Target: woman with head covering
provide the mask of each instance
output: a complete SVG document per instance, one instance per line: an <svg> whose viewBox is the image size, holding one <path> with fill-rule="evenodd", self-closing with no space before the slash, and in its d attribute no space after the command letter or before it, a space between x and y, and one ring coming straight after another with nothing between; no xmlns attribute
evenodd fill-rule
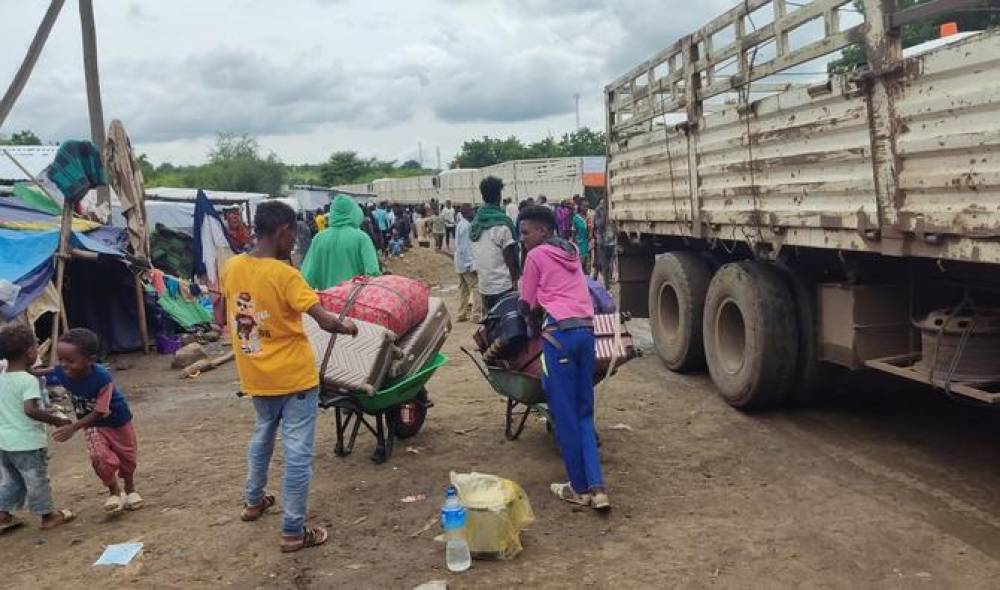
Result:
<svg viewBox="0 0 1000 590"><path fill-rule="evenodd" d="M350 198L341 194L336 197L331 206L327 222L328 229L320 232L313 240L302 266L302 274L312 289L323 290L359 275L376 276L381 274L376 249L370 237L360 228L365 217L360 207Z"/></svg>

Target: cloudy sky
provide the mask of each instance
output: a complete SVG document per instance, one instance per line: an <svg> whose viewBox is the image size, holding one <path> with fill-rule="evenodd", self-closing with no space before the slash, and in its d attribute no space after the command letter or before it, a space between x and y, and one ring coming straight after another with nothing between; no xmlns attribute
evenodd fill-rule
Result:
<svg viewBox="0 0 1000 590"><path fill-rule="evenodd" d="M155 1L95 0L105 119L122 118L137 147L155 162L195 163L202 160L217 131L246 132L259 136L261 143L288 163L321 162L334 150L350 149L383 159L414 159L421 141L427 166L436 165L435 147L447 161L467 137L515 134L529 141L574 129L574 93L581 94L581 123L602 129L602 86L635 64L734 5L736 0L295 0L165 0ZM88 136L77 3L69 0L24 93L0 133L30 128L48 141ZM45 0L3 0L0 13L0 88L9 84L49 1Z"/></svg>

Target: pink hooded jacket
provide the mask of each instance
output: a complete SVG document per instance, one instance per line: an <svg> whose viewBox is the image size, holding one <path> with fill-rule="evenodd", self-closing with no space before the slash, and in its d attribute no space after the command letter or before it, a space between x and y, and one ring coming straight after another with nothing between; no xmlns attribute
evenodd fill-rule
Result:
<svg viewBox="0 0 1000 590"><path fill-rule="evenodd" d="M578 253L574 246L563 240L563 247L547 243L535 247L527 255L519 286L520 298L532 308L540 306L557 321L573 318L593 318L594 310Z"/></svg>

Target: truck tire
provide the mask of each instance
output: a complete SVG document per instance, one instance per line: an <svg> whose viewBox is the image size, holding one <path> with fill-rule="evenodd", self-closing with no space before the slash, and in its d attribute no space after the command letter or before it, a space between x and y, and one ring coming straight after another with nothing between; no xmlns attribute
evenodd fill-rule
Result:
<svg viewBox="0 0 1000 590"><path fill-rule="evenodd" d="M668 369L678 372L688 372L705 369L705 362L702 331L702 317L705 297L712 275L712 269L707 259L693 252L672 252L658 258L653 268L650 280L649 298L650 326L658 355Z"/></svg>
<svg viewBox="0 0 1000 590"><path fill-rule="evenodd" d="M740 262L725 265L713 277L707 293L704 311L704 338L705 354L710 374L723 399L733 407L750 410L774 407L785 400L795 379L799 349L799 337L793 294L785 279L776 268L757 262Z"/></svg>
<svg viewBox="0 0 1000 590"><path fill-rule="evenodd" d="M796 275L793 269L782 268L795 302L796 316L799 333L799 356L796 374L788 399L789 403L798 406L804 406L830 399L835 393L843 373L836 365L819 360L819 352L817 295L815 285Z"/></svg>

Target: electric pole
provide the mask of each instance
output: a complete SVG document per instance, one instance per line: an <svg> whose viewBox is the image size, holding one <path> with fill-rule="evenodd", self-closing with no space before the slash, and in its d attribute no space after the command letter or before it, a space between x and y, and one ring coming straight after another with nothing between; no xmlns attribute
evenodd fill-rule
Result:
<svg viewBox="0 0 1000 590"><path fill-rule="evenodd" d="M423 155L422 142L418 141L418 160L420 164L421 168L423 168L424 162Z"/></svg>
<svg viewBox="0 0 1000 590"><path fill-rule="evenodd" d="M441 152L440 146L436 147L437 169L438 171L442 171Z"/></svg>
<svg viewBox="0 0 1000 590"><path fill-rule="evenodd" d="M575 104L575 110L576 130L580 130L580 101L581 95L578 93L574 94Z"/></svg>

